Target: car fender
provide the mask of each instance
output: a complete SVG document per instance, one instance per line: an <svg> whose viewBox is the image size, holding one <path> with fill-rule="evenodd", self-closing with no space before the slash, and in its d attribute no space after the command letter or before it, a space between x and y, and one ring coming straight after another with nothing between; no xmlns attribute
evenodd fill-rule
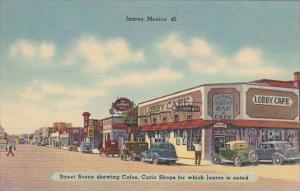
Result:
<svg viewBox="0 0 300 191"><path fill-rule="evenodd" d="M278 156L282 158L284 160L288 159L287 158L285 155L279 152L276 152L272 154L272 159L274 155L275 156Z"/></svg>

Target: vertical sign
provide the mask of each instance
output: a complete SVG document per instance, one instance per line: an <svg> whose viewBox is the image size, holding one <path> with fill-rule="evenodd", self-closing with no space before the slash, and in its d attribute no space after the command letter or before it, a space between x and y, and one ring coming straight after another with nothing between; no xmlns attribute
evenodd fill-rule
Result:
<svg viewBox="0 0 300 191"><path fill-rule="evenodd" d="M218 94L213 96L213 119L220 120L229 120L233 119L233 109L234 103L233 98L233 94Z"/></svg>

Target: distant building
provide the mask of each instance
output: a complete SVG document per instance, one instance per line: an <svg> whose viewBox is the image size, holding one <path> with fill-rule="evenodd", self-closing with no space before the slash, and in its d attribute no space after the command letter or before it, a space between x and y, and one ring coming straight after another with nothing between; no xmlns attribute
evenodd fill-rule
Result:
<svg viewBox="0 0 300 191"><path fill-rule="evenodd" d="M112 116L102 119L103 125L103 147L105 147L105 142L107 141L114 140L118 142L119 147L126 141L128 141L128 126L125 122L125 119L122 117L124 116Z"/></svg>
<svg viewBox="0 0 300 191"><path fill-rule="evenodd" d="M102 129L103 123L102 125L102 120L94 119L90 119L90 115L92 115L88 112L84 112L82 115L84 119L83 118L84 124L84 129L85 141L87 142L91 142L93 146L94 149L97 149L102 146Z"/></svg>
<svg viewBox="0 0 300 191"><path fill-rule="evenodd" d="M3 127L2 127L0 123L0 140L4 139L5 131Z"/></svg>

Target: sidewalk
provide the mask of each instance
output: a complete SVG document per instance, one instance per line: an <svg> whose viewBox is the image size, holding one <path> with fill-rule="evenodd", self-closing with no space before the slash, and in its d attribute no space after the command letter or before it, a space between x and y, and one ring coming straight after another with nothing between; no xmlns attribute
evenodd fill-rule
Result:
<svg viewBox="0 0 300 191"><path fill-rule="evenodd" d="M177 163L177 164L188 165L194 166L194 159L188 159L178 158ZM201 160L201 164L199 165L209 166L213 165L210 160Z"/></svg>

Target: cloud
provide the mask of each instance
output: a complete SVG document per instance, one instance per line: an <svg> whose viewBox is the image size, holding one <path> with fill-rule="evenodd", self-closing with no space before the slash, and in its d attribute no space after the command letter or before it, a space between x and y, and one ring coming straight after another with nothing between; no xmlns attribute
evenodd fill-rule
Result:
<svg viewBox="0 0 300 191"><path fill-rule="evenodd" d="M117 78L113 79L110 79L104 82L105 85L109 87L110 86L130 85L135 86L141 86L146 84L155 83L167 82L175 80L181 79L182 77L181 73L166 67L161 67L153 71L147 72L134 72L127 75L121 76Z"/></svg>
<svg viewBox="0 0 300 191"><path fill-rule="evenodd" d="M48 42L34 43L31 42L25 39L22 39L18 40L13 43L12 44L10 48L10 54L12 58L19 59L35 60L39 61L48 61L52 59L54 57L55 53L55 48L54 44Z"/></svg>
<svg viewBox="0 0 300 191"><path fill-rule="evenodd" d="M46 107L51 108L59 112L71 110L75 110L82 109L88 104L90 100L96 97L105 95L106 94L101 88L95 87L86 88L70 87L64 86L60 84L47 82L35 81L30 86L23 89L18 92L20 98L26 102L33 104L39 105L42 107Z"/></svg>
<svg viewBox="0 0 300 191"><path fill-rule="evenodd" d="M143 50L131 50L126 40L122 38L118 38L107 40L102 40L97 38L93 36L84 36L76 41L74 47L71 51L66 57L64 63L68 65L72 65L78 63L84 63L87 70L105 71L119 65L130 62L131 63L136 63L143 62L145 58L144 59L144 54Z"/></svg>
<svg viewBox="0 0 300 191"><path fill-rule="evenodd" d="M190 71L204 75L216 75L220 74L228 76L232 76L232 74L242 77L276 77L282 73L283 69L272 66L268 60L264 56L261 50L256 48L248 47L242 48L236 51L233 55L227 56L220 54L217 49L212 45L204 40L200 38L193 38L186 42L182 41L177 35L171 34L164 40L158 45L158 49L163 52L165 56L173 61L179 61L186 64L190 70Z"/></svg>

